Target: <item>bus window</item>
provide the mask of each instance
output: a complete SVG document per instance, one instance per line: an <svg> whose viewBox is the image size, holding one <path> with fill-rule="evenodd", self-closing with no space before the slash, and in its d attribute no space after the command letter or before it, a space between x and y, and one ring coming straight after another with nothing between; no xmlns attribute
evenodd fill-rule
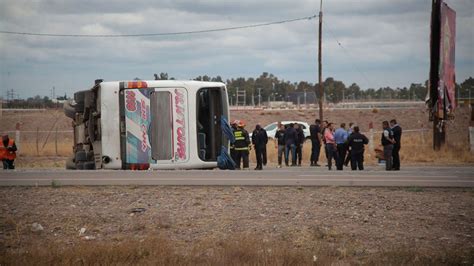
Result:
<svg viewBox="0 0 474 266"><path fill-rule="evenodd" d="M155 160L171 160L173 156L173 118L171 103L172 101L172 94L168 91L161 91L151 93L151 114L152 118L151 127L151 135L152 157Z"/></svg>
<svg viewBox="0 0 474 266"><path fill-rule="evenodd" d="M223 114L223 105L222 88L217 87L213 88L203 88L198 91L197 96L197 108L196 112L197 118L197 141L199 158L204 161L216 161L222 145L227 146L227 144L223 144L223 134L220 125L220 121Z"/></svg>

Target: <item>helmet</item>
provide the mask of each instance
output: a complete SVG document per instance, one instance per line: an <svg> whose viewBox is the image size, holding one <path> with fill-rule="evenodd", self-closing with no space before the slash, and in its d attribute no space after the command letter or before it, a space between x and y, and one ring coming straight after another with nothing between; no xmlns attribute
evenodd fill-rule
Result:
<svg viewBox="0 0 474 266"><path fill-rule="evenodd" d="M231 121L230 125L238 125L239 121L240 120L235 120Z"/></svg>
<svg viewBox="0 0 474 266"><path fill-rule="evenodd" d="M243 127L241 128L245 127L245 122L243 120L239 120L237 125L240 127Z"/></svg>

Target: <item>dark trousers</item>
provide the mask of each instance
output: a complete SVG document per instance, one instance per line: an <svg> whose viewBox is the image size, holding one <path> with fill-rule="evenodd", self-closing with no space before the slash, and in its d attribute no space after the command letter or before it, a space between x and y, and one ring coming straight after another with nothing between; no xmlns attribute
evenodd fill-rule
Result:
<svg viewBox="0 0 474 266"><path fill-rule="evenodd" d="M311 159L311 164L317 164L317 163L319 160L320 151L321 145L319 141L317 140L313 140L311 141L312 143L311 156L310 161Z"/></svg>
<svg viewBox="0 0 474 266"><path fill-rule="evenodd" d="M351 159L352 161L351 157L352 158L351 154L351 150L347 150L347 155L345 160L344 161L344 165L345 165L347 166L349 162L351 162L351 166L352 166L352 162Z"/></svg>
<svg viewBox="0 0 474 266"><path fill-rule="evenodd" d="M290 151L291 153L291 158L292 166L296 165L296 145L294 144L289 144L291 145L286 145L285 154L285 160L286 165L288 165L289 155Z"/></svg>
<svg viewBox="0 0 474 266"><path fill-rule="evenodd" d="M265 144L262 148L262 162L264 166L267 164L267 151L266 146Z"/></svg>
<svg viewBox="0 0 474 266"><path fill-rule="evenodd" d="M392 165L393 157L392 159L393 153L393 146L394 145L391 144L383 146L384 158L386 162L386 170L392 170Z"/></svg>
<svg viewBox="0 0 474 266"><path fill-rule="evenodd" d="M282 157L285 156L285 162L288 162L288 160L285 153L285 145L278 145L278 165L282 166Z"/></svg>
<svg viewBox="0 0 474 266"><path fill-rule="evenodd" d="M3 162L3 169L15 169L14 160L10 160L4 159Z"/></svg>
<svg viewBox="0 0 474 266"><path fill-rule="evenodd" d="M326 144L326 148L328 163L328 169L331 170L332 168L332 159L334 159L337 164L338 159L338 155L336 146L332 144Z"/></svg>
<svg viewBox="0 0 474 266"><path fill-rule="evenodd" d="M357 168L360 170L364 170L363 162L364 160L364 152L360 152L358 153L351 153L351 169L353 170L357 170Z"/></svg>
<svg viewBox="0 0 474 266"><path fill-rule="evenodd" d="M234 148L231 148L230 151L230 155L232 159L236 164L237 162L237 157L236 152Z"/></svg>
<svg viewBox="0 0 474 266"><path fill-rule="evenodd" d="M236 169L240 169L241 159L243 162L243 168L249 168L249 151L247 150L236 150L236 159L235 161L237 166Z"/></svg>
<svg viewBox="0 0 474 266"><path fill-rule="evenodd" d="M255 152L257 165L256 168L261 169L263 168L263 162L264 158L263 156L264 152L264 148L262 147L255 146Z"/></svg>
<svg viewBox="0 0 474 266"><path fill-rule="evenodd" d="M394 147L392 153L392 158L393 160L392 165L392 169L396 170L400 170L400 157L399 152L401 147L399 146L401 145L394 145Z"/></svg>
<svg viewBox="0 0 474 266"><path fill-rule="evenodd" d="M299 144L297 145L296 146L296 160L299 166L300 165L301 165L302 160L302 156L303 144Z"/></svg>
<svg viewBox="0 0 474 266"><path fill-rule="evenodd" d="M338 157L336 161L337 170L343 170L343 167L344 161L346 157L346 148L345 144L337 144L337 149Z"/></svg>
<svg viewBox="0 0 474 266"><path fill-rule="evenodd" d="M328 160L329 156L329 154L327 153L329 153L327 149L327 144L324 144L324 150L326 159Z"/></svg>

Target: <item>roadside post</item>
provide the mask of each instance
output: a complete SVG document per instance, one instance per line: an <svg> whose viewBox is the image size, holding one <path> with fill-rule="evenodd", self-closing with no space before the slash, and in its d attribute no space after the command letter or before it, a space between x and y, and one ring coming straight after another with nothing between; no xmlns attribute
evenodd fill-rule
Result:
<svg viewBox="0 0 474 266"><path fill-rule="evenodd" d="M20 125L22 125L18 122L16 123L15 138L15 143L17 147L17 152L15 153L19 154L21 150L20 148L21 144L20 135Z"/></svg>

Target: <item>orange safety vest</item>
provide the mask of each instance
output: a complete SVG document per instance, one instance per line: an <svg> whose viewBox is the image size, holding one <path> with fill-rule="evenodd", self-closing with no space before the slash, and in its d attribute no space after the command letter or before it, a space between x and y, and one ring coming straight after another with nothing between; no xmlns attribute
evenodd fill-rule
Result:
<svg viewBox="0 0 474 266"><path fill-rule="evenodd" d="M0 160L4 160L5 159L10 160L14 160L16 157L16 152L14 151L9 151L8 152L7 147L4 146L3 141L4 140L0 140ZM13 139L9 139L8 146L12 146L14 145L14 141Z"/></svg>

